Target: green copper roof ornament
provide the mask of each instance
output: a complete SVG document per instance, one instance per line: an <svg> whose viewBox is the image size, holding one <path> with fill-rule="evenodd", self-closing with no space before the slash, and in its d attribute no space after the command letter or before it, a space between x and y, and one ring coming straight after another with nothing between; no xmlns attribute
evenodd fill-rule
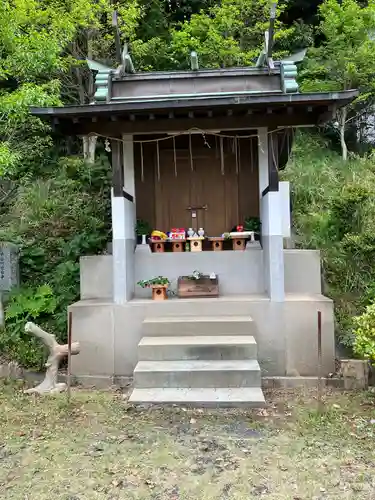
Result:
<svg viewBox="0 0 375 500"><path fill-rule="evenodd" d="M89 69L96 72L95 81L96 90L94 96L94 102L107 102L109 80L111 73L115 71L114 69L100 63L96 61L90 59L86 59Z"/></svg>
<svg viewBox="0 0 375 500"><path fill-rule="evenodd" d="M281 75L282 89L284 93L297 93L299 89L299 86L297 82L297 66L293 62L285 61L281 61L280 65L281 71Z"/></svg>

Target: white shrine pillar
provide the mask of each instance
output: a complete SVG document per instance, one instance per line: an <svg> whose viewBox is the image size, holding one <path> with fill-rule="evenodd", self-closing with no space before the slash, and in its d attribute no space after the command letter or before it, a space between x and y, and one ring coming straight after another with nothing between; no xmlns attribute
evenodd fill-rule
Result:
<svg viewBox="0 0 375 500"><path fill-rule="evenodd" d="M278 172L276 162L278 157L277 138L275 134L269 134L267 128L258 128L259 184L260 208L261 230L261 239L263 251L263 261L266 290L272 302L283 302L285 298L284 275L284 263L282 218L281 201L279 187Z"/></svg>
<svg viewBox="0 0 375 500"><path fill-rule="evenodd" d="M134 272L135 260L134 256L136 240L135 231L136 214L135 203L134 164L133 135L122 136L124 142L116 141L112 141L112 167L113 179L111 196L112 218L112 225L113 299L115 303L120 304L132 299L134 295Z"/></svg>

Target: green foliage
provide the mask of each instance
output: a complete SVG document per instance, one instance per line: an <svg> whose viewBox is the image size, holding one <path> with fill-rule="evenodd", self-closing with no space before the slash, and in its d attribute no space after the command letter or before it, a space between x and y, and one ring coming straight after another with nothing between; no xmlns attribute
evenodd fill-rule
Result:
<svg viewBox="0 0 375 500"><path fill-rule="evenodd" d="M354 0L344 0L340 3L335 0L325 0L320 8L321 22L319 29L325 41L318 47L310 50L307 68L301 75L302 85L303 90L309 91L318 90L342 90L359 88L364 92L375 91L373 76L375 69L375 64L373 56L375 48L375 39L371 36L375 29L375 3L371 0L365 8Z"/></svg>
<svg viewBox="0 0 375 500"><path fill-rule="evenodd" d="M43 169L53 144L51 139L47 134L50 127L37 118L30 115L28 106L47 106L60 104L59 95L59 81L52 81L47 84L37 85L30 83L26 83L13 92L0 94L0 177L18 180L26 175L36 175Z"/></svg>
<svg viewBox="0 0 375 500"><path fill-rule="evenodd" d="M79 299L79 258L83 255L99 254L104 248L109 238L110 183L109 179L110 167L104 158L100 159L94 164L87 164L76 158L62 158L54 167L54 174L30 183L21 184L9 211L4 219L0 234L1 240L14 242L19 245L21 278L23 284L33 290L41 283L48 283L54 295L54 310L44 311L43 321L64 341L66 333L67 306ZM26 313L34 317L32 311L26 308L32 306L31 302L24 301L21 295L21 300ZM15 324L11 322L7 327L7 332L12 331ZM29 363L22 354L22 361L27 367ZM10 320L8 307L5 313Z"/></svg>
<svg viewBox="0 0 375 500"><path fill-rule="evenodd" d="M161 276L159 276L146 280L140 280L140 281L136 283L143 288L146 288L151 287L157 285L169 285L170 283L169 279L165 277Z"/></svg>
<svg viewBox="0 0 375 500"><path fill-rule="evenodd" d="M161 17L153 37L143 40L137 39L132 42L132 48L138 68L147 69L186 69L190 67L190 54L193 49L198 52L200 68L214 68L247 65L254 65L264 43L264 33L269 24L271 0L223 0L219 3L209 3L200 11L186 16L187 18L182 22L170 25L167 33L163 31L163 23L166 19ZM276 46L275 56L283 54L295 44L295 38L301 36L296 24L286 28L277 20L277 28L275 36ZM278 9L278 14L282 13L284 6L281 2Z"/></svg>
<svg viewBox="0 0 375 500"><path fill-rule="evenodd" d="M141 219L137 219L136 226L136 233L138 236L145 235L150 235L152 231L152 228L150 224L146 221Z"/></svg>
<svg viewBox="0 0 375 500"><path fill-rule="evenodd" d="M356 354L362 358L372 360L370 361L375 362L375 304L367 305L365 312L361 315L354 318L354 340L353 349Z"/></svg>
<svg viewBox="0 0 375 500"><path fill-rule="evenodd" d="M57 306L57 300L50 285L43 285L36 288L24 288L20 290L14 290L9 299L6 309L5 319L6 321L6 329L0 332L0 351L11 359L15 359L23 366L38 369L42 368L43 363L45 359L45 353L42 348L42 344L34 337L24 332L25 323L31 321L41 325L46 325L51 316L55 313Z"/></svg>
<svg viewBox="0 0 375 500"><path fill-rule="evenodd" d="M350 157L346 163L335 153L329 149L329 145L316 135L303 134L297 141L292 158L283 174L284 178L291 181L292 197L292 216L298 245L303 248L321 249L325 284L324 293L334 299L336 316L338 338L346 347L351 347L353 342L353 317L361 313L375 298L375 269L373 265L375 258L375 171L372 157Z"/></svg>
<svg viewBox="0 0 375 500"><path fill-rule="evenodd" d="M245 232L246 231L260 232L261 225L260 218L258 217L249 217L245 219L244 228Z"/></svg>
<svg viewBox="0 0 375 500"><path fill-rule="evenodd" d="M310 49L304 70L300 72L299 77L302 91L308 92L321 91L327 92L354 89L359 89L359 97L352 103L337 111L337 121L333 131L339 133L343 158L347 160L347 148L345 140L345 134L348 124L352 125L360 114L373 103L375 95L375 83L373 75L375 74L375 60L373 56L375 49L375 2L371 0L364 6L354 0L343 0L339 2L335 0L325 0L320 7L321 22L319 28L319 33L323 39L321 45Z"/></svg>

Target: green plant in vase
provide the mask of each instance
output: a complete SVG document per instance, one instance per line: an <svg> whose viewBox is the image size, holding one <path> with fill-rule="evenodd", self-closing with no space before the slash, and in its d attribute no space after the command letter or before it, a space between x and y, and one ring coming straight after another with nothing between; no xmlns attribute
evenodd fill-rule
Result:
<svg viewBox="0 0 375 500"><path fill-rule="evenodd" d="M259 217L247 217L245 220L244 226L244 230L247 231L251 231L256 233L260 233L261 224L260 219Z"/></svg>
<svg viewBox="0 0 375 500"><path fill-rule="evenodd" d="M148 235L150 235L152 231L151 225L146 221L142 219L137 219L135 228L137 236Z"/></svg>
<svg viewBox="0 0 375 500"><path fill-rule="evenodd" d="M160 276L146 280L141 280L137 282L137 286L138 285L143 288L150 288L158 286L162 286L167 287L170 285L170 281L167 277Z"/></svg>

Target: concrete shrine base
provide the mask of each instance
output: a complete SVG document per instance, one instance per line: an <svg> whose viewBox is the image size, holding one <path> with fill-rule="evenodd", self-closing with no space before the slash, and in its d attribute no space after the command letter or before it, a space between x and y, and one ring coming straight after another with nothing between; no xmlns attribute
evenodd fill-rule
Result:
<svg viewBox="0 0 375 500"><path fill-rule="evenodd" d="M69 307L73 320L73 340L81 342L81 355L72 361L72 371L79 381L94 385L103 380L103 386L115 378L125 379L132 376L137 360L137 346L143 335L142 324L145 318L188 316L247 316L253 318L255 325L255 339L258 345L258 358L264 377L283 376L296 376L307 377L316 376L318 372L318 350L317 345L318 333L318 311L322 312L322 375L326 376L335 371L334 317L332 301L319 294L287 294L284 303L271 302L266 295L256 294L205 299L172 299L159 303L148 299L135 299L123 305L116 305L111 300L97 299L82 300Z"/></svg>

